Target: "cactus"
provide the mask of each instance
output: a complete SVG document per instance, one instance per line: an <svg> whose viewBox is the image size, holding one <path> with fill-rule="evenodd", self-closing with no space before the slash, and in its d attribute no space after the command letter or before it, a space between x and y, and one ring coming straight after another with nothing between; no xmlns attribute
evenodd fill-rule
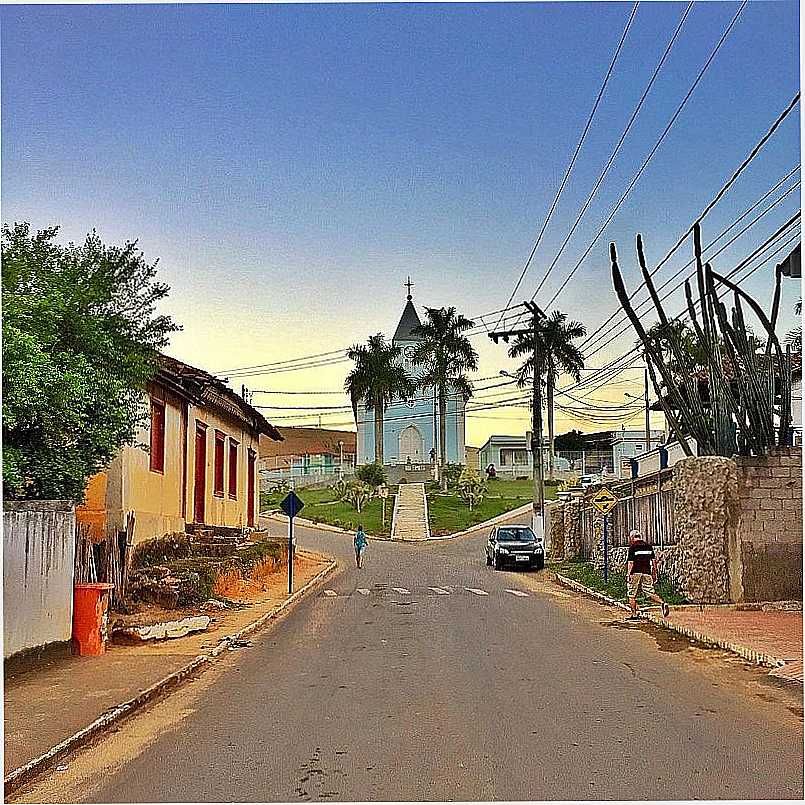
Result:
<svg viewBox="0 0 805 805"><path fill-rule="evenodd" d="M610 246L613 284L617 295L644 348L649 374L671 429L685 452L691 455L686 439L692 436L697 442L700 455L763 454L770 446L787 443L791 420L791 374L790 347L784 354L775 332L780 298L781 270L777 267L771 313L768 318L757 302L726 277L715 272L710 264L702 261L701 232L698 223L692 228L698 298L695 302L691 282L685 281L686 304L698 350L707 357L709 399L706 406L700 395L695 363L680 333L671 326L680 316L669 319L663 307L646 264L642 236L637 235L637 255L642 275L659 320L659 327L650 336L632 307L619 267L615 243ZM766 342L762 354L757 353L758 342L746 326L742 301L749 306L766 331ZM733 304L730 315L718 292L718 284L732 292ZM657 333L663 335L668 346L669 358L664 355ZM670 362L675 364L681 373L681 382L671 374Z"/></svg>

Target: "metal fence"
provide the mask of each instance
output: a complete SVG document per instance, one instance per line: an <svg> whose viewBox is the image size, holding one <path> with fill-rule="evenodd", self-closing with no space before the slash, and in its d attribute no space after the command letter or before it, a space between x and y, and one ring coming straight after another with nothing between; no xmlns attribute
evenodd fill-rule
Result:
<svg viewBox="0 0 805 805"><path fill-rule="evenodd" d="M648 543L658 548L666 547L676 543L674 512L674 495L672 487L642 496L621 498L609 516L608 527L609 540L611 547L628 547L629 532L633 529L639 530ZM579 535L581 555L586 559L590 559L593 555L596 543L602 539L601 533L595 534L595 520L596 510L591 505L582 508Z"/></svg>

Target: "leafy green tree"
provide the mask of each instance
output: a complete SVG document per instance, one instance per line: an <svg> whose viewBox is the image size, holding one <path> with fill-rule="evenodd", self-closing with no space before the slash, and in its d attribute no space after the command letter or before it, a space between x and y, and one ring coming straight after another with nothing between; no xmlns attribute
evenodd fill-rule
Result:
<svg viewBox="0 0 805 805"><path fill-rule="evenodd" d="M88 478L105 467L123 445L131 443L147 412L143 391L147 380L153 376L157 350L166 345L168 333L181 329L168 317L156 314L156 304L168 294L168 286L155 280L157 264L148 264L134 242L107 247L93 231L81 245L56 243L57 226L33 233L26 222L2 226L3 356L3 494L7 499L82 499Z"/></svg>
<svg viewBox="0 0 805 805"><path fill-rule="evenodd" d="M384 414L389 404L394 398L403 399L411 397L415 390L415 384L406 372L401 359L402 349L388 342L381 333L370 337L366 345L355 345L347 351L347 356L356 363L345 380L345 390L349 394L356 419L358 402L363 401L367 410L374 413L375 462L382 465L384 457L383 452L383 424Z"/></svg>
<svg viewBox="0 0 805 805"><path fill-rule="evenodd" d="M355 474L358 479L374 488L382 485L387 482L387 476L382 464L376 463L371 463L360 466L357 470Z"/></svg>
<svg viewBox="0 0 805 805"><path fill-rule="evenodd" d="M533 376L535 355L538 362L538 372L546 376L546 401L549 443L549 480L554 480L554 394L558 378L561 373L569 374L577 383L580 379L580 373L584 366L584 357L580 350L573 342L586 335L586 327L578 321L567 321L567 315L555 309L550 315L541 320L537 333L537 350L534 352L534 334L520 335L509 349L509 356L515 358L529 355L517 372L518 385L523 388Z"/></svg>
<svg viewBox="0 0 805 805"><path fill-rule="evenodd" d="M456 311L455 307L443 308L426 308L426 321L412 331L422 339L413 349L412 362L425 368L419 382L420 389L436 388L438 401L440 466L440 476L444 488L446 482L444 472L446 461L446 416L448 395L452 393L460 394L466 402L472 395L472 386L465 373L476 370L478 366L478 355L465 333L474 326L474 322Z"/></svg>

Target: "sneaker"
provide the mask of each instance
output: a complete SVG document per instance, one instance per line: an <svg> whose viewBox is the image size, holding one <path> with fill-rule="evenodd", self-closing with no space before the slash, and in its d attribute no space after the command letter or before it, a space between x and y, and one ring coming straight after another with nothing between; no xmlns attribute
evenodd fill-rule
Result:
<svg viewBox="0 0 805 805"><path fill-rule="evenodd" d="M662 612L663 617L666 618L668 617L670 611L669 606L667 603L663 602L661 606Z"/></svg>
<svg viewBox="0 0 805 805"><path fill-rule="evenodd" d="M640 619L638 615L630 615L625 618L626 621L639 621Z"/></svg>

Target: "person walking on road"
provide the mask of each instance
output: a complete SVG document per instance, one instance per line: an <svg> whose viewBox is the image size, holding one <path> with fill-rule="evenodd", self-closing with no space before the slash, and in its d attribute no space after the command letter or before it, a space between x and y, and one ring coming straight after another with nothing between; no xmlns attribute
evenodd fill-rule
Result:
<svg viewBox="0 0 805 805"><path fill-rule="evenodd" d="M363 530L362 525L359 524L354 540L354 544L357 568L360 569L362 568L363 555L366 550L368 543L367 538Z"/></svg>
<svg viewBox="0 0 805 805"><path fill-rule="evenodd" d="M631 613L627 620L638 620L637 595L641 590L649 599L661 604L663 617L667 617L669 613L669 607L655 591L655 585L658 575L656 557L652 546L642 538L641 533L637 530L631 530L629 537L629 545L627 561L627 592Z"/></svg>

